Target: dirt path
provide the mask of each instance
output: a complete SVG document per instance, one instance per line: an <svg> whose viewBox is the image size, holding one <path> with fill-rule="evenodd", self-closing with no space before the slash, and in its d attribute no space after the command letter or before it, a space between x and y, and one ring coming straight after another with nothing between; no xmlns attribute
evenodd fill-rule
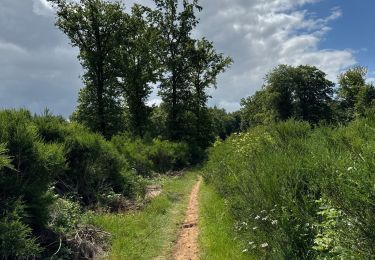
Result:
<svg viewBox="0 0 375 260"><path fill-rule="evenodd" d="M199 190L202 179L200 175L197 182L194 186L191 193L188 207L184 223L183 223L175 248L173 259L178 260L195 260L199 259L198 240L199 231L198 227L199 209Z"/></svg>

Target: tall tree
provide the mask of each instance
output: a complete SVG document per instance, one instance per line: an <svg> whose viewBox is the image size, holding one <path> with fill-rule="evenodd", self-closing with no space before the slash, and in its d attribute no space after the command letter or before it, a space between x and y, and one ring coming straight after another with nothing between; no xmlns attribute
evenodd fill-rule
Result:
<svg viewBox="0 0 375 260"><path fill-rule="evenodd" d="M143 137L148 127L151 110L146 103L152 91L152 83L156 83L160 72L161 65L159 61L160 37L159 30L152 21L153 13L151 9L138 5L134 5L132 9L131 15L124 14L126 22L123 25L119 39L118 52L118 71L117 75L120 80L120 84L124 94L126 104L128 127L129 131L136 135Z"/></svg>
<svg viewBox="0 0 375 260"><path fill-rule="evenodd" d="M192 95L190 87L189 68L190 65L189 60L190 51L191 47L194 42L191 38L191 33L198 23L198 20L195 15L195 10L201 10L197 0L193 0L191 4L188 0L183 0L181 7L178 0L154 0L157 7L157 15L155 15L163 40L163 45L162 62L165 70L161 81L159 94L161 95L168 115L167 122L168 135L171 140L183 140L186 132L187 111Z"/></svg>
<svg viewBox="0 0 375 260"><path fill-rule="evenodd" d="M115 56L117 45L118 34L123 23L123 8L120 2L112 2L101 0L82 0L74 2L63 0L47 0L53 3L57 10L57 19L56 24L70 39L72 46L80 48L79 59L84 69L83 79L85 86L80 92L78 109L74 115L75 118L88 126L93 130L102 133L104 136L109 137L118 131L121 124L121 120L123 116L122 103L117 87L114 66L112 66Z"/></svg>
<svg viewBox="0 0 375 260"><path fill-rule="evenodd" d="M210 133L213 132L212 125L209 112L207 108L207 103L209 96L207 92L208 88L212 87L216 88L218 75L226 70L227 67L230 66L233 61L230 57L225 57L222 53L217 53L212 43L203 38L203 39L196 41L192 48L190 56L191 68L191 75L190 75L192 87L192 100L191 109L195 117L195 134L194 138L196 143L202 148L207 148L212 140L210 138Z"/></svg>

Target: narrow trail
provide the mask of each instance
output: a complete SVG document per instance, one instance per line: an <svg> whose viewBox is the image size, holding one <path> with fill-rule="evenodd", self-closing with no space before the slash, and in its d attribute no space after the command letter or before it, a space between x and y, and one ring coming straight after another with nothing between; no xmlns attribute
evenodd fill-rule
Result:
<svg viewBox="0 0 375 260"><path fill-rule="evenodd" d="M183 223L175 248L174 252L173 259L178 260L195 260L199 259L198 239L199 233L198 223L199 215L199 190L202 179L200 175L197 182L194 186L190 195L189 203L184 223Z"/></svg>

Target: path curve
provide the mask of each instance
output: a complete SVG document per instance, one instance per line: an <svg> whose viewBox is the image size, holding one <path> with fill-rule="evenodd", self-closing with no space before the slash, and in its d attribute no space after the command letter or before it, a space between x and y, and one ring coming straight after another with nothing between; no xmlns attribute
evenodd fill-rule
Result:
<svg viewBox="0 0 375 260"><path fill-rule="evenodd" d="M190 195L189 203L184 223L183 223L175 248L173 259L178 260L198 260L199 258L198 236L199 236L198 220L199 218L199 190L202 179L200 175L197 182L194 186Z"/></svg>

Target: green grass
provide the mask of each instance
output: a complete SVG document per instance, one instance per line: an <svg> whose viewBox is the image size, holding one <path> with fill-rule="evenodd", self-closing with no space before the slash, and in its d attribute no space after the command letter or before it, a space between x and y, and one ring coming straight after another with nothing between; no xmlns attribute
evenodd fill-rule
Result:
<svg viewBox="0 0 375 260"><path fill-rule="evenodd" d="M188 172L185 176L176 178L163 178L159 181L163 187L163 191L161 195L153 199L151 203L142 211L124 214L106 214L95 216L93 220L95 225L99 226L112 234L112 249L110 253L109 259L152 259L156 258L167 259L171 258L174 242L177 238L179 226L184 219L188 198L193 185L197 176L195 172Z"/></svg>
<svg viewBox="0 0 375 260"><path fill-rule="evenodd" d="M231 216L224 200L216 193L212 187L205 184L201 185L200 198L200 218L199 222L200 230L200 241L201 259L214 260L230 259L234 260L247 259L253 259L249 254L241 251L247 248L246 242L236 237L233 230L234 224L234 220Z"/></svg>

